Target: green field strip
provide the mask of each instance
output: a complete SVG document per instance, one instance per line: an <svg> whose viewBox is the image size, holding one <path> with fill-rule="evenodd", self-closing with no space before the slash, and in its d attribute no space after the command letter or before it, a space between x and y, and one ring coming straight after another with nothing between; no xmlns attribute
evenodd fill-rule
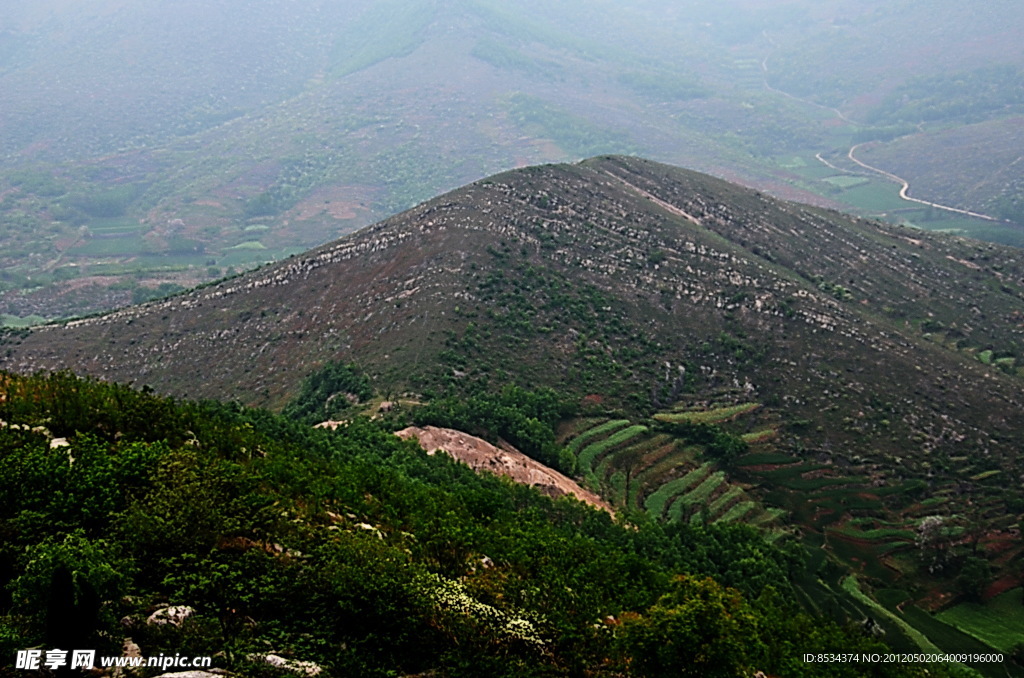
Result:
<svg viewBox="0 0 1024 678"><path fill-rule="evenodd" d="M761 526L774 521L786 515L787 511L781 508L774 507L764 509L761 515L749 521L751 525L757 526Z"/></svg>
<svg viewBox="0 0 1024 678"><path fill-rule="evenodd" d="M143 230L143 226L136 222L130 221L122 223L99 224L94 222L88 226L89 230L95 235L99 236L104 235L118 235L128 233L134 233Z"/></svg>
<svg viewBox="0 0 1024 678"><path fill-rule="evenodd" d="M839 496L831 497L819 495L809 498L815 506L827 509L837 513L841 513L852 510L863 510L880 511L884 510L884 503L876 498L864 497L852 494L845 496Z"/></svg>
<svg viewBox="0 0 1024 678"><path fill-rule="evenodd" d="M720 423L753 411L761 407L760 403L746 403L744 404L710 410L673 413L658 413L653 416L654 420L670 423L688 422L693 423Z"/></svg>
<svg viewBox="0 0 1024 678"><path fill-rule="evenodd" d="M645 441L629 448L638 447L643 456L637 467L638 472L642 471L656 464L673 452L676 446L675 441L672 437L666 434L657 434Z"/></svg>
<svg viewBox="0 0 1024 678"><path fill-rule="evenodd" d="M943 622L933 615L915 605L904 605L901 616L910 624L923 633L933 642L948 652L955 653L964 653L991 654L995 652L995 648L954 627ZM967 664L984 675L989 676L1007 676L1001 664Z"/></svg>
<svg viewBox="0 0 1024 678"><path fill-rule="evenodd" d="M593 428L589 429L570 441L565 447L575 455L585 442L595 437L621 428L630 424L630 421L625 419L617 419L608 421Z"/></svg>
<svg viewBox="0 0 1024 678"><path fill-rule="evenodd" d="M97 237L87 240L83 243L69 249L66 253L70 256L131 256L146 250L146 244L141 235L136 232L107 237Z"/></svg>
<svg viewBox="0 0 1024 678"><path fill-rule="evenodd" d="M851 485L845 487L833 488L812 493L808 496L812 499L839 498L848 498L863 495L868 495L877 498L876 488L870 488L863 485Z"/></svg>
<svg viewBox="0 0 1024 678"><path fill-rule="evenodd" d="M733 486L728 490L709 504L708 509L709 515L713 517L725 511L730 505L734 501L745 494L743 489L738 486Z"/></svg>
<svg viewBox="0 0 1024 678"><path fill-rule="evenodd" d="M681 455L675 442L671 441L659 447L651 456L656 456L657 461L651 466L643 467L639 472L635 471L630 484L630 493L629 502L630 506L640 507L640 495L648 489L650 485L647 481L682 465L692 462L692 455Z"/></svg>
<svg viewBox="0 0 1024 678"><path fill-rule="evenodd" d="M824 477L815 479L797 478L792 478L777 482L778 484L789 489L803 491L811 491L834 485L843 485L864 483L868 480L867 478L847 477Z"/></svg>
<svg viewBox="0 0 1024 678"><path fill-rule="evenodd" d="M786 169L794 170L807 167L808 163L803 157L797 156L780 156L773 158L773 162L781 168ZM745 65L749 62L757 62L756 58L752 59L735 59L734 62L737 66L741 65Z"/></svg>
<svg viewBox="0 0 1024 678"><path fill-rule="evenodd" d="M674 441L659 447L652 453L644 457L652 459L653 463L646 465L640 464L634 472L634 477L642 484L651 484L650 481L667 472L682 465L692 464L696 462L695 455L684 453Z"/></svg>
<svg viewBox="0 0 1024 678"><path fill-rule="evenodd" d="M171 273L188 271L190 266L184 265L173 265L151 266L141 265L138 263L140 259L146 259L144 255L132 258L132 263L128 264L124 263L90 263L90 272L94 275L121 275L138 274ZM165 260L170 257L164 257Z"/></svg>
<svg viewBox="0 0 1024 678"><path fill-rule="evenodd" d="M881 561L874 544L866 543L838 534L827 532L827 547L833 555L847 564L852 571L858 571L867 577L883 581L889 580L893 574Z"/></svg>
<svg viewBox="0 0 1024 678"><path fill-rule="evenodd" d="M611 500L613 504L619 504L625 496L626 484L626 474L622 471L617 471L609 478L608 482L612 492Z"/></svg>
<svg viewBox="0 0 1024 678"><path fill-rule="evenodd" d="M805 570L809 573L817 573L826 562L828 555L826 551L819 547L806 547L807 557Z"/></svg>
<svg viewBox="0 0 1024 678"><path fill-rule="evenodd" d="M911 600L911 595L905 591L898 589L886 588L888 589L880 589L875 592L876 598L878 602L894 613L900 614L898 607L900 604Z"/></svg>
<svg viewBox="0 0 1024 678"><path fill-rule="evenodd" d="M834 170L818 163L816 159L811 156L811 164L791 170L803 178L810 180L821 180L828 176L834 175Z"/></svg>
<svg viewBox="0 0 1024 678"><path fill-rule="evenodd" d="M943 622L938 618L913 604L911 596L907 592L896 589L882 589L876 592L878 602L925 636L933 643L949 653L991 654L997 650L993 647ZM999 668L990 664L988 668L995 668L996 671L985 675L1004 675L999 672ZM985 673L986 665L973 666Z"/></svg>
<svg viewBox="0 0 1024 678"><path fill-rule="evenodd" d="M716 471L698 486L686 494L682 499L687 504L693 505L698 504L703 504L711 495L725 480L725 473L722 471Z"/></svg>
<svg viewBox="0 0 1024 678"><path fill-rule="evenodd" d="M688 510L689 506L682 501L682 495L677 494L670 498L666 508L664 518L669 523L679 522L683 516L683 512Z"/></svg>
<svg viewBox="0 0 1024 678"><path fill-rule="evenodd" d="M760 444L775 439L778 435L778 431L774 428L745 433L740 436L743 441L750 445Z"/></svg>
<svg viewBox="0 0 1024 678"><path fill-rule="evenodd" d="M710 473L713 466L711 462L706 462L699 467L690 471L686 475L668 482L661 486L646 499L644 505L646 510L653 516L657 518L662 516L668 503L675 497L682 494L688 489L703 481Z"/></svg>
<svg viewBox="0 0 1024 678"><path fill-rule="evenodd" d="M566 441L576 438L586 432L610 420L606 417L586 417L573 420L564 428L559 438L559 443L564 445Z"/></svg>
<svg viewBox="0 0 1024 678"><path fill-rule="evenodd" d="M609 475L608 471L616 454L609 454L603 456L601 460L593 471L593 474L598 478L604 478Z"/></svg>
<svg viewBox="0 0 1024 678"><path fill-rule="evenodd" d="M693 515L699 515L699 511L693 512L693 505L685 501L683 495L677 495L669 505L666 511L666 521L670 523L676 523L681 522L685 516L693 523Z"/></svg>
<svg viewBox="0 0 1024 678"><path fill-rule="evenodd" d="M862 185L870 182L869 178L865 177L842 175L835 175L822 179L822 181L839 188L843 189L847 189Z"/></svg>
<svg viewBox="0 0 1024 678"><path fill-rule="evenodd" d="M884 497L905 494L909 488L907 484L897 484L874 488L871 489L870 493L880 497Z"/></svg>
<svg viewBox="0 0 1024 678"><path fill-rule="evenodd" d="M841 201L860 209L875 212L884 212L906 207L907 203L899 197L899 187L883 180L873 180L868 183L847 189L836 198Z"/></svg>
<svg viewBox="0 0 1024 678"><path fill-rule="evenodd" d="M879 518L871 517L856 517L847 521L847 526L854 526L858 527L862 525L884 525L890 527L905 527L905 521L890 521Z"/></svg>
<svg viewBox="0 0 1024 678"><path fill-rule="evenodd" d="M644 508L655 518L661 517L667 503L672 497L685 491L706 477L713 465L711 462L706 462L699 467L689 472L684 476L677 478L662 485L647 497L644 503Z"/></svg>
<svg viewBox="0 0 1024 678"><path fill-rule="evenodd" d="M857 539L862 539L870 541L888 542L894 540L908 541L913 542L916 536L913 531L904 529L886 528L879 528L863 531L846 528L829 528L829 531L833 532L839 535Z"/></svg>
<svg viewBox="0 0 1024 678"><path fill-rule="evenodd" d="M892 554L904 550L908 550L914 547L914 543L902 541L895 541L881 544L876 547L875 552L880 556Z"/></svg>
<svg viewBox="0 0 1024 678"><path fill-rule="evenodd" d="M973 481L982 481L1002 473L1002 470L989 470L975 475L970 478Z"/></svg>
<svg viewBox="0 0 1024 678"><path fill-rule="evenodd" d="M993 647L1002 652L1009 653L1024 637L1024 605L1022 599L1024 589L1017 588L996 597L984 604L972 603L962 603L938 613L937 619Z"/></svg>
<svg viewBox="0 0 1024 678"><path fill-rule="evenodd" d="M836 522L840 513L840 512L831 509L827 509L823 511L816 512L809 524L813 529L822 530Z"/></svg>
<svg viewBox="0 0 1024 678"><path fill-rule="evenodd" d="M657 448L655 440L662 437L668 438L665 436L657 436L654 438L648 438L618 450L614 454L606 455L601 461L594 473L599 477L604 477L608 475L608 466L614 463L614 459L620 455L629 453L635 449L641 456L647 451ZM639 460L634 468L639 467Z"/></svg>
<svg viewBox="0 0 1024 678"><path fill-rule="evenodd" d="M834 609L836 596L831 590L827 589L823 583L811 577L805 575L794 581L793 590L799 603L807 610L819 615L823 614L823 609Z"/></svg>
<svg viewBox="0 0 1024 678"><path fill-rule="evenodd" d="M746 466L763 465L787 465L799 463L801 460L795 457L781 453L767 452L755 452L739 457L736 461L736 465L740 467Z"/></svg>
<svg viewBox="0 0 1024 678"><path fill-rule="evenodd" d="M829 582L828 589L834 597L834 601L850 621L860 621L870 616L883 631L887 643L893 652L918 652L919 648L915 641L905 634L902 628L890 616L874 614L872 608L850 594L841 587L842 573L837 573L838 579L833 583Z"/></svg>
<svg viewBox="0 0 1024 678"><path fill-rule="evenodd" d="M722 523L744 522L744 518L757 508L756 502L747 500L734 504L730 509L713 521L715 524Z"/></svg>
<svg viewBox="0 0 1024 678"><path fill-rule="evenodd" d="M577 470L586 476L592 474L592 465L595 459L604 452L637 436L648 432L648 427L641 425L633 425L610 436L598 442L593 443L582 450L577 459Z"/></svg>
<svg viewBox="0 0 1024 678"><path fill-rule="evenodd" d="M696 463L697 455L688 449L682 449L669 454L656 464L643 470L634 477L640 486L656 488L663 483L658 482L658 478L682 466L686 466Z"/></svg>
<svg viewBox="0 0 1024 678"><path fill-rule="evenodd" d="M639 481L637 477L634 477L630 484L630 489L627 506L640 508L640 494L643 489L643 484Z"/></svg>
<svg viewBox="0 0 1024 678"><path fill-rule="evenodd" d="M709 504L705 504L690 514L689 521L691 525L703 524L706 519L716 523L713 517L721 512L745 492L739 486L733 486ZM674 522L680 520L686 507L695 506L694 502L683 496L669 508L669 522ZM720 484L708 493L709 498L721 484ZM674 512L679 511L677 516Z"/></svg>
<svg viewBox="0 0 1024 678"><path fill-rule="evenodd" d="M802 464L789 465L783 468L776 469L757 473L760 477L771 480L777 480L798 477L805 473L818 470L822 470L831 468L830 466L821 464Z"/></svg>
<svg viewBox="0 0 1024 678"><path fill-rule="evenodd" d="M991 518L990 523L991 527L1004 530L1012 528L1017 524L1018 516L1013 514L1006 514Z"/></svg>

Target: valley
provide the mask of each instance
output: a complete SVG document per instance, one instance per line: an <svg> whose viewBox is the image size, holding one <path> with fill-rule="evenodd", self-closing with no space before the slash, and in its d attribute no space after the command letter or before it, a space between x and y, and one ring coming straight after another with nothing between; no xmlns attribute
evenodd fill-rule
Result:
<svg viewBox="0 0 1024 678"><path fill-rule="evenodd" d="M70 11L75 19L50 25L44 20L56 0L46 0L37 10L11 13L2 35L0 76L13 102L0 116L8 130L0 163L0 316L8 327L105 311L289 257L487 175L517 166L578 160L602 153L635 154L709 173L782 197L1001 243L1021 245L1020 227L906 204L883 177L859 186L845 183L856 175L817 173L815 154L832 157L863 141L877 141L864 161L908 179L923 200L1019 223L1013 161L1020 153L1019 104L1014 95L1024 57L1012 37L1017 16L1005 2L972 14L946 0L941 11L923 12L914 3L788 2L775 8L744 0L732 14L703 1L690 12L665 11L644 1L628 7L608 2L585 16L543 3L512 9L484 0L443 3L421 0L397 10L387 2L315 3L306 14L290 15L287 2L274 0L239 21L228 5L205 15L205 4L189 0L187 9L160 2L136 16L114 1ZM40 72L82 83L78 89L39 85ZM952 22L993 36L984 44L965 39ZM203 49L227 25L238 31L237 39ZM943 35L947 48L939 55L925 34ZM62 30L80 37L44 48ZM912 39L897 39L894 32L918 25ZM958 51L966 56L954 68L947 55ZM210 62L196 63L195 53L217 54ZM117 93L111 100L89 94L103 89ZM167 63L189 64L188 78ZM973 139L971 146L953 141L958 134ZM858 62L873 76L853 72Z"/></svg>

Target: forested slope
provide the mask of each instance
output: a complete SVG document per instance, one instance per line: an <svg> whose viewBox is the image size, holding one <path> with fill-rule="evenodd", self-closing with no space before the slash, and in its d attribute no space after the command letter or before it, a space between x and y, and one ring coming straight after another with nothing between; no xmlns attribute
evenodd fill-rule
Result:
<svg viewBox="0 0 1024 678"><path fill-rule="evenodd" d="M212 403L175 402L116 386L59 375L31 377L0 376L0 585L0 651L5 657L28 646L68 642L114 654L129 634L146 654L214 655L217 665L251 676L281 675L261 661L268 652L318 664L330 675L543 676L751 676L755 670L786 676L862 676L857 666L803 664L801 653L821 651L885 651L877 640L801 613L792 601L789 579L804 566L796 551L769 547L750 527L616 524L606 514L569 500L553 501L528 488L474 472L442 455L431 456L368 420L358 419L332 433L312 430L268 413ZM179 626L146 624L149 614L170 605L187 605L195 611ZM883 666L870 675L925 675L911 667ZM71 634L55 635L54 615L76 620ZM74 592L58 585L71 572Z"/></svg>

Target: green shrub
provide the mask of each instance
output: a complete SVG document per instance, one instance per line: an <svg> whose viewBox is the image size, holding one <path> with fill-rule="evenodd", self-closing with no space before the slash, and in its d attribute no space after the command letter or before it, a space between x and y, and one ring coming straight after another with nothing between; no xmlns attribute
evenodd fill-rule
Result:
<svg viewBox="0 0 1024 678"><path fill-rule="evenodd" d="M311 424L334 419L339 419L352 411L354 406L371 398L374 393L369 380L356 365L334 362L327 365L306 377L301 384L298 395L283 409L283 415Z"/></svg>

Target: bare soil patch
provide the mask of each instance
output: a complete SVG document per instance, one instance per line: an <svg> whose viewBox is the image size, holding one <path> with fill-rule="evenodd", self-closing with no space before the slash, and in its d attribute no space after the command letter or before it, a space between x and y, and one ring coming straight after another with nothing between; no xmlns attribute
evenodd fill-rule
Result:
<svg viewBox="0 0 1024 678"><path fill-rule="evenodd" d="M498 447L482 439L456 430L429 426L425 427L409 427L395 434L404 439L416 438L429 455L441 450L477 471L486 471L512 479L516 482L536 487L543 493L552 497L571 495L583 502L613 514L613 508L598 495L583 488L570 478L530 458L504 442Z"/></svg>

